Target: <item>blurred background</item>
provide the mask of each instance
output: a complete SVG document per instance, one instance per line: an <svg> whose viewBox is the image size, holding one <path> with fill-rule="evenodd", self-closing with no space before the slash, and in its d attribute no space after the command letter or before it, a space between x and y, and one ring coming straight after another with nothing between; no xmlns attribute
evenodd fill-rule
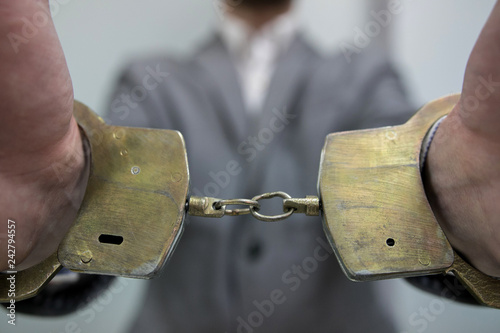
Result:
<svg viewBox="0 0 500 333"><path fill-rule="evenodd" d="M100 113L105 110L117 75L130 58L149 53L168 53L179 57L188 54L207 37L222 18L221 0L140 0L51 0L54 19L65 51L73 80L76 98ZM441 96L460 91L467 58L495 0L472 1L464 0L401 0L401 13L396 15L378 38L388 38L394 59L407 87L408 92L416 107ZM400 280L378 282L378 291L388 311L396 322L400 332L499 332L500 312L485 308L464 306L435 298L419 291ZM123 332L144 300L144 293L147 281L125 280L119 279L114 286L86 308L71 316L55 319L18 315L16 327L7 324L7 317L2 314L0 322L0 332L76 333L83 332ZM371 20L370 10L382 2L374 0L297 0L296 14L304 30L321 52L331 54L341 52L342 43L353 44L354 28L362 28Z"/></svg>

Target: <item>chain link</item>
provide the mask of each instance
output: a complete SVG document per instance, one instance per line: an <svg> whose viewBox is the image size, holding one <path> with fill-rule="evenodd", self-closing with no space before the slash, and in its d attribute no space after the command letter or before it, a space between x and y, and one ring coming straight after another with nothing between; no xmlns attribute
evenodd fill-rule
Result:
<svg viewBox="0 0 500 333"><path fill-rule="evenodd" d="M245 199L229 199L227 200L222 200L215 202L213 206L216 210L223 209L225 214L231 216L236 216L250 214L252 209L256 209L256 210L260 209L260 205L257 201ZM225 208L225 207L229 205L245 205L249 207L247 208L230 210Z"/></svg>
<svg viewBox="0 0 500 333"><path fill-rule="evenodd" d="M295 210L294 208L288 208L284 214L277 215L271 216L258 213L254 207L251 207L250 210L253 217L261 221L268 222L276 222L284 220L291 216ZM277 192L265 193L254 197L252 200L257 201L265 199L270 199L276 197L280 197L283 199L291 199L291 196L284 192Z"/></svg>

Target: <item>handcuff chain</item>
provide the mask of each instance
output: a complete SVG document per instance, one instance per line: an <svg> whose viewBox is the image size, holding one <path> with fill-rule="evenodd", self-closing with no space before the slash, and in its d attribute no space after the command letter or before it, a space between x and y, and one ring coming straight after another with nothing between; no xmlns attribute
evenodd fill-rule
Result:
<svg viewBox="0 0 500 333"><path fill-rule="evenodd" d="M187 206L187 211L189 215L194 216L220 218L226 215L231 216L236 216L250 214L255 218L261 221L268 222L276 222L284 220L288 218L295 213L302 213L308 216L318 216L320 209L319 198L315 196L307 196L306 198L298 199L292 198L286 192L278 191L266 193L256 196L251 199L221 199L209 197L199 197L193 196L189 198ZM258 212L261 207L259 201L261 200L274 198L279 197L283 199L283 214L275 215L265 215ZM230 209L226 208L231 205L238 205L247 206L246 208Z"/></svg>

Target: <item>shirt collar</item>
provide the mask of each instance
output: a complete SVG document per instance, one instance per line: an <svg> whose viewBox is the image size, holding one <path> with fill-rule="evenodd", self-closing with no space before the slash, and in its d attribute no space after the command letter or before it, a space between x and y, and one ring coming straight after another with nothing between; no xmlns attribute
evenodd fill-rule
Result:
<svg viewBox="0 0 500 333"><path fill-rule="evenodd" d="M234 15L226 14L220 24L219 29L224 43L232 56L239 58L246 53L249 45L256 39L265 39L271 42L276 47L279 52L283 52L288 49L297 31L297 24L292 12L287 12L275 18L256 32L245 22Z"/></svg>

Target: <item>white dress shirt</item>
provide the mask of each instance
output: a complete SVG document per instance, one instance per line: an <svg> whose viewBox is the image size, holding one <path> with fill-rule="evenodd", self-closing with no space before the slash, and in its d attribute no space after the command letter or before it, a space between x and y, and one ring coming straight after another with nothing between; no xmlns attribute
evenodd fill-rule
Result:
<svg viewBox="0 0 500 333"><path fill-rule="evenodd" d="M253 114L259 113L263 106L275 67L280 55L287 51L297 30L296 22L291 12L281 15L258 30L253 29L245 22L234 15L227 14L221 23L220 28L222 39L228 50L235 64L240 80L243 98L247 111Z"/></svg>

